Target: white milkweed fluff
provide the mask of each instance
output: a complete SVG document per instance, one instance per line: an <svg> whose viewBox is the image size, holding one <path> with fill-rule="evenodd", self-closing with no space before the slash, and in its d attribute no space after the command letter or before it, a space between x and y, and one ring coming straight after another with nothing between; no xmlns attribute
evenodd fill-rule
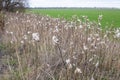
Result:
<svg viewBox="0 0 120 80"><path fill-rule="evenodd" d="M65 61L68 66L68 69L72 69L72 64L70 63L70 59L66 59L66 61Z"/></svg>
<svg viewBox="0 0 120 80"><path fill-rule="evenodd" d="M88 50L88 48L85 44L83 47L84 50Z"/></svg>
<svg viewBox="0 0 120 80"><path fill-rule="evenodd" d="M86 40L91 42L92 40L92 38L91 37L87 37L89 38Z"/></svg>
<svg viewBox="0 0 120 80"><path fill-rule="evenodd" d="M99 65L99 61L97 61L97 63L95 65L96 69Z"/></svg>
<svg viewBox="0 0 120 80"><path fill-rule="evenodd" d="M67 59L66 62L68 65L70 63L70 59Z"/></svg>
<svg viewBox="0 0 120 80"><path fill-rule="evenodd" d="M79 28L82 29L83 27L84 26L80 25Z"/></svg>
<svg viewBox="0 0 120 80"><path fill-rule="evenodd" d="M92 75L91 80L95 80L93 76Z"/></svg>
<svg viewBox="0 0 120 80"><path fill-rule="evenodd" d="M93 59L93 57L89 59L89 61L90 63Z"/></svg>
<svg viewBox="0 0 120 80"><path fill-rule="evenodd" d="M21 44L25 44L24 43L23 39L21 42L20 40Z"/></svg>
<svg viewBox="0 0 120 80"><path fill-rule="evenodd" d="M52 37L53 44L57 44L59 41L59 39L55 36Z"/></svg>
<svg viewBox="0 0 120 80"><path fill-rule="evenodd" d="M55 26L55 28L54 32L59 32L58 26Z"/></svg>
<svg viewBox="0 0 120 80"><path fill-rule="evenodd" d="M39 33L32 33L32 39L36 41L39 41L40 40L39 35Z"/></svg>
<svg viewBox="0 0 120 80"><path fill-rule="evenodd" d="M76 66L75 73L82 73L81 69L77 67Z"/></svg>
<svg viewBox="0 0 120 80"><path fill-rule="evenodd" d="M26 34L25 36L24 34L23 39L27 40L28 38Z"/></svg>
<svg viewBox="0 0 120 80"><path fill-rule="evenodd" d="M26 32L29 34L32 32L30 31Z"/></svg>
<svg viewBox="0 0 120 80"><path fill-rule="evenodd" d="M120 32L118 33L116 33L116 37L119 38L120 38Z"/></svg>

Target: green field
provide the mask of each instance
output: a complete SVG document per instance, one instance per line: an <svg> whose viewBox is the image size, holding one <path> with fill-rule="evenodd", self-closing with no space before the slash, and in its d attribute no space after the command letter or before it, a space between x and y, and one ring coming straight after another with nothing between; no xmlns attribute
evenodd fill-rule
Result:
<svg viewBox="0 0 120 80"><path fill-rule="evenodd" d="M79 17L84 16L82 15L87 16L89 16L87 17L91 20L89 21L97 21L99 15L103 15L103 17L102 22L101 20L102 26L106 27L104 26L111 26L112 25L114 27L120 27L120 9L96 9L92 8L94 9L90 8L92 9L82 8L80 9L30 9L29 8L28 13L29 11L37 14L48 15L52 17L58 17L62 18L60 17L67 19L72 19L70 18L74 15L77 15Z"/></svg>

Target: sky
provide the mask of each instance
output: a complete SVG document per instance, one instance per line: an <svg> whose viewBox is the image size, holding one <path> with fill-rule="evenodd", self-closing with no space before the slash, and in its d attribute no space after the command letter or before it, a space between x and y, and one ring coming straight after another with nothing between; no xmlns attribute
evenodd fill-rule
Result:
<svg viewBox="0 0 120 80"><path fill-rule="evenodd" d="M120 0L29 0L29 6L32 7L101 7L116 8L120 8Z"/></svg>

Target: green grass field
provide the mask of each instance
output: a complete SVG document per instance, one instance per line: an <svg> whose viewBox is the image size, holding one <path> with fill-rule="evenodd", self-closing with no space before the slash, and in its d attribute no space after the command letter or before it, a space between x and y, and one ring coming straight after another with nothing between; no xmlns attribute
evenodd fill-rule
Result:
<svg viewBox="0 0 120 80"><path fill-rule="evenodd" d="M112 25L114 27L120 27L120 9L88 9L82 8L84 9L30 9L26 11L30 12L28 11L35 13L44 15L48 15L52 17L58 17L62 18L60 17L67 19L72 19L70 18L74 15L77 15L79 17L84 16L82 15L87 16L88 16L88 18L92 21L97 21L99 15L103 15L103 17L102 22L101 20L102 26L106 27L104 26L111 26Z"/></svg>

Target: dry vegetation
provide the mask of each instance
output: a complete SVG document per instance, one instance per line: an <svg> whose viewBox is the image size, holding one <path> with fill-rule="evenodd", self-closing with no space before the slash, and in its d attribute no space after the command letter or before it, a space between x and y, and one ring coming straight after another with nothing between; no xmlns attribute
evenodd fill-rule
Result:
<svg viewBox="0 0 120 80"><path fill-rule="evenodd" d="M83 21L82 21L74 16L73 21L69 22L63 19L53 18L48 17L50 16L40 16L32 14L14 13L6 13L5 18L5 29L4 33L2 37L2 41L0 44L0 50L1 50L0 54L3 54L1 59L0 62L2 64L1 71L2 71L1 78L3 80L120 80L120 27L119 29L115 29L103 30L100 28L100 22L101 16L99 17L98 22L99 23L91 22L89 21L86 16L83 16Z"/></svg>

